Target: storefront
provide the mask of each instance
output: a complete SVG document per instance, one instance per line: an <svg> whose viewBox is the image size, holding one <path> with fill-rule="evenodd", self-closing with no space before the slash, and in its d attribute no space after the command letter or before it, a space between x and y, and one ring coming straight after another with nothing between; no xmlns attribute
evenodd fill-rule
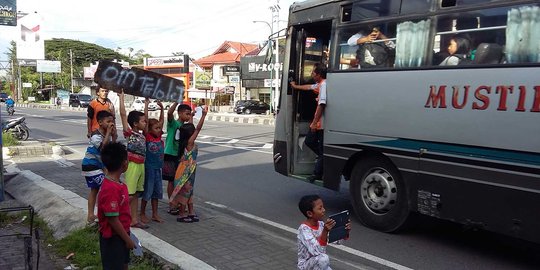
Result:
<svg viewBox="0 0 540 270"><path fill-rule="evenodd" d="M264 62L265 56L247 56L241 58L240 62L241 66L241 75L242 85L245 89L245 93L242 95L248 99L253 99L262 101L269 104L271 99L275 95L276 91L279 92L279 81L275 79L277 77L275 72L282 73L282 63L277 63L265 64Z"/></svg>

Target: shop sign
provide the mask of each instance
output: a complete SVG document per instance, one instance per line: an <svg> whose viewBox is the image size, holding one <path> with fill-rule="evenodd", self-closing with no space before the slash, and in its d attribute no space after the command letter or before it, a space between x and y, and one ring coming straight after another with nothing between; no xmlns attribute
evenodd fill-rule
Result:
<svg viewBox="0 0 540 270"><path fill-rule="evenodd" d="M226 75L235 75L240 73L240 66L223 66L223 74Z"/></svg>
<svg viewBox="0 0 540 270"><path fill-rule="evenodd" d="M0 25L11 26L16 26L17 24L17 14L16 1L10 0L12 1L6 0L0 0Z"/></svg>
<svg viewBox="0 0 540 270"><path fill-rule="evenodd" d="M184 56L169 56L167 57L154 57L146 58L145 61L145 66L147 67L160 66L184 66Z"/></svg>

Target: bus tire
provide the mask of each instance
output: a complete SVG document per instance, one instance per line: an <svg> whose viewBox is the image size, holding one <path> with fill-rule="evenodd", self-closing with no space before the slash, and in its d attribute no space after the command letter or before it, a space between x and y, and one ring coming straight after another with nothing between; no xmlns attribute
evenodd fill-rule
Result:
<svg viewBox="0 0 540 270"><path fill-rule="evenodd" d="M409 208L406 188L403 180L398 170L391 162L381 158L369 158L358 161L353 169L350 185L350 190L353 203L353 207L362 224L368 227L384 232L395 232L404 228L410 212Z"/></svg>

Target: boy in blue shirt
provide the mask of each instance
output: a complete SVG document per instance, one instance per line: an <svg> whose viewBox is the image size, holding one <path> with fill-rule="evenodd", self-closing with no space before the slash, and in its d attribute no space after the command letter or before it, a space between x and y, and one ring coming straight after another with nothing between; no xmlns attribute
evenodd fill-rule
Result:
<svg viewBox="0 0 540 270"><path fill-rule="evenodd" d="M88 197L88 208L87 223L92 224L97 218L94 210L96 203L96 198L102 182L104 178L103 165L100 152L104 146L111 142L116 142L117 134L113 115L107 111L100 111L97 115L97 119L99 126L99 128L92 132L89 140L89 144L82 162L82 174L85 178L90 191Z"/></svg>

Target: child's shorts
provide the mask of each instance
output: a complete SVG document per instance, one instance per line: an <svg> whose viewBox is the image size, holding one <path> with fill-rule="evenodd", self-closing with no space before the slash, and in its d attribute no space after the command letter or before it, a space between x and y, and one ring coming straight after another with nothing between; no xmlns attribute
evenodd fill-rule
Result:
<svg viewBox="0 0 540 270"><path fill-rule="evenodd" d="M124 265L130 263L130 250L126 248L126 243L122 240L120 236L114 235L110 238L103 238L100 233L99 237L99 241L102 263L103 269L124 269Z"/></svg>
<svg viewBox="0 0 540 270"><path fill-rule="evenodd" d="M145 173L144 190L141 196L143 200L148 201L152 199L163 199L162 173L162 169L158 168L159 169L151 168L146 168Z"/></svg>
<svg viewBox="0 0 540 270"><path fill-rule="evenodd" d="M128 167L125 173L125 179L128 190L129 195L133 195L137 192L141 192L144 191L144 184L145 170L144 163L137 163L130 161L128 163Z"/></svg>
<svg viewBox="0 0 540 270"><path fill-rule="evenodd" d="M99 189L103 181L105 176L102 170L98 169L99 170L89 171L83 171L82 174L85 177L87 184L88 187L94 189Z"/></svg>

